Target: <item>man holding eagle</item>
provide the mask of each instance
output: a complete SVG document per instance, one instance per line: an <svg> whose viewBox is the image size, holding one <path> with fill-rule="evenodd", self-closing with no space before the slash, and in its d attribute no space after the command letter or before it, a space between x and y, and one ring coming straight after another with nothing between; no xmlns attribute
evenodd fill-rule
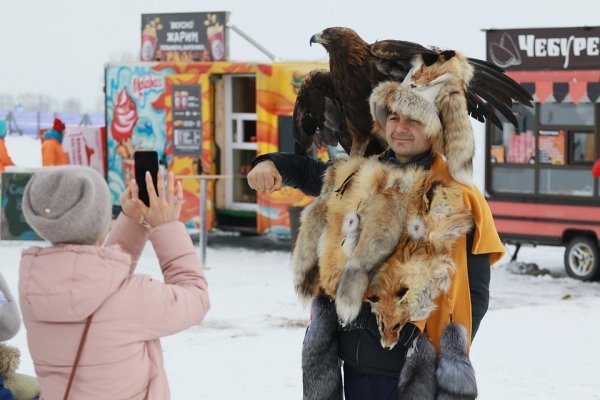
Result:
<svg viewBox="0 0 600 400"><path fill-rule="evenodd" d="M369 45L350 28L328 28L310 38L311 43L321 43L329 53L330 69L309 72L298 94L293 115L296 154L274 153L256 157L247 181L254 190L271 193L286 184L318 198L302 212L302 222L293 256L294 284L301 299L312 300L311 323L304 338L302 359L304 399L475 399L477 395L474 373L467 352L488 306L490 268L504 253L485 198L471 182L474 139L469 117L502 125L496 111L516 125L511 109L513 100L531 107L531 95L498 68L481 60L467 58L455 51L429 48L410 42L386 40ZM313 148L340 144L351 157L346 161L319 162L306 155Z"/></svg>

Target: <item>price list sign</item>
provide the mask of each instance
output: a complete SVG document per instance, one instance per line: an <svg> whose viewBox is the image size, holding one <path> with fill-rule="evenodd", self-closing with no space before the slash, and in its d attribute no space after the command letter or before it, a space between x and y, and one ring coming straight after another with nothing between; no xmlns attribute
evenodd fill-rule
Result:
<svg viewBox="0 0 600 400"><path fill-rule="evenodd" d="M177 155L183 155L201 157L202 143L201 85L172 85L172 112L174 147L174 153Z"/></svg>

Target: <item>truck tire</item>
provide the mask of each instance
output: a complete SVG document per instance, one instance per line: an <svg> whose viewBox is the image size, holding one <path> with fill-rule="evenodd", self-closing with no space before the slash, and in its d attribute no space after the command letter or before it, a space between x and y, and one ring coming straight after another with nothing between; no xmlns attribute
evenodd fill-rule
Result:
<svg viewBox="0 0 600 400"><path fill-rule="evenodd" d="M583 236L579 236L572 239L567 245L564 256L564 262L566 271L569 276L576 279L584 281L593 281L600 280L600 250L597 241L589 237Z"/></svg>

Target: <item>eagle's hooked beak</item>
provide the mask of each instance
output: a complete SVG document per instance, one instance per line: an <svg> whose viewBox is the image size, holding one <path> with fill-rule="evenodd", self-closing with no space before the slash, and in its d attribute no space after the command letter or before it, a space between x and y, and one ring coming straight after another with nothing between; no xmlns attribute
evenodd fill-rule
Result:
<svg viewBox="0 0 600 400"><path fill-rule="evenodd" d="M322 38L321 33L316 33L318 34L314 34L310 39L309 44L311 47L313 43L323 43L323 42Z"/></svg>

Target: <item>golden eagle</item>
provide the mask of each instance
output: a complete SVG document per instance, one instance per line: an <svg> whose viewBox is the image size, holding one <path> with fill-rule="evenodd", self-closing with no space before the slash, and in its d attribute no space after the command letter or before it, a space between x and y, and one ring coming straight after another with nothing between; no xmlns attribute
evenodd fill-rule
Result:
<svg viewBox="0 0 600 400"><path fill-rule="evenodd" d="M318 147L341 145L348 154L366 156L379 153L385 149L385 144L380 136L371 134L373 122L369 107L369 97L374 87L382 81L404 81L417 58L421 64L428 66L451 59L456 53L451 50L428 48L416 43L396 40L382 40L369 45L352 29L341 27L330 27L310 37L310 43L322 44L329 54L329 70L319 69L311 71L306 77L298 93L293 114L295 149L298 154L306 154L314 144ZM464 58L473 70L472 78L464 86L468 115L482 122L489 120L500 128L502 124L496 113L497 111L516 126L517 122L511 110L512 102L516 101L531 107L532 97L522 86L504 74L503 70L485 61L472 58Z"/></svg>

